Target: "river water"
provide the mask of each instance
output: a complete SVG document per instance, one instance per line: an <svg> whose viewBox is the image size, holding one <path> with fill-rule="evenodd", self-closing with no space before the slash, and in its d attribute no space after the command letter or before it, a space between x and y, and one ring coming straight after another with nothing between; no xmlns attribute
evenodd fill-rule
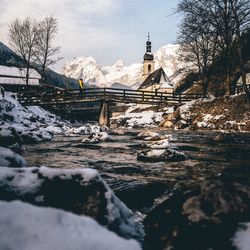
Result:
<svg viewBox="0 0 250 250"><path fill-rule="evenodd" d="M25 146L24 155L30 166L47 166L55 168L92 168L97 169L105 180L114 191L119 198L131 209L146 214L155 206L165 200L174 189L183 186L190 188L197 185L205 179L215 177L229 169L246 168L250 166L250 134L225 134L223 142L216 142L212 139L219 133L213 132L195 132L181 131L171 132L174 139L171 143L171 146L184 153L187 157L186 161L176 162L168 162L148 163L137 161L137 153L144 149L143 140L136 139L136 135L142 130L127 130L124 135L112 135L113 141L90 145L85 145L80 142L85 136L77 136L71 137L60 135L55 136L52 141L38 144ZM156 131L162 134L169 134L169 132L163 131ZM237 176L232 175L232 178L237 178Z"/></svg>

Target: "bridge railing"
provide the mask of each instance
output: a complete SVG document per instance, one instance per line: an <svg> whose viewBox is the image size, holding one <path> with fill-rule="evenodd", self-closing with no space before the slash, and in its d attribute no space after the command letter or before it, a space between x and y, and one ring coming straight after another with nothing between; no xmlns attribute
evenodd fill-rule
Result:
<svg viewBox="0 0 250 250"><path fill-rule="evenodd" d="M201 94L191 94L171 93L167 93L156 91L152 92L148 91L126 90L113 88L85 88L81 94L79 90L67 90L47 91L43 91L39 92L35 91L24 91L18 94L19 99L21 103L29 104L54 103L80 102L83 100L102 100L107 99L112 100L117 102L132 103L147 103L151 104L170 103L177 103L186 102L195 99L201 98L204 96Z"/></svg>

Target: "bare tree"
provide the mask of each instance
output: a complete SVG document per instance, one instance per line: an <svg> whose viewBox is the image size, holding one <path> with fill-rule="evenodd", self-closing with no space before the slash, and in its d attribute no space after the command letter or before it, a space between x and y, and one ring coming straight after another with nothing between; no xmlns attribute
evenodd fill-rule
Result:
<svg viewBox="0 0 250 250"><path fill-rule="evenodd" d="M215 59L224 62L226 79L226 94L233 94L232 81L232 76L237 65L237 59L239 56L243 82L245 82L245 75L244 63L242 53L242 36L244 29L249 24L250 14L250 0L183 0L179 3L178 8L179 12L184 16L181 27L181 37L184 37L183 44L197 45L188 51L194 55L196 55L197 61L200 65L203 72L203 76L206 72L206 65ZM245 83L244 84L246 93L249 94ZM193 37L196 39L191 39Z"/></svg>
<svg viewBox="0 0 250 250"><path fill-rule="evenodd" d="M204 1L183 0L178 6L178 12L184 15L183 20L180 26L180 30L178 38L180 45L180 50L183 60L187 62L193 68L198 70L199 75L202 82L203 91L203 95L205 96L208 88L209 78L208 69L214 62L216 54L216 48L218 35L211 30L210 25L205 18L207 14L204 8Z"/></svg>
<svg viewBox="0 0 250 250"><path fill-rule="evenodd" d="M57 32L57 19L52 16L48 16L38 23L38 38L36 44L36 57L39 63L41 63L42 67L42 71L41 76L42 76L42 80L44 80L45 72L46 67L47 67L54 64L63 58L55 58L55 55L59 53L60 47L54 47L53 45L53 41Z"/></svg>
<svg viewBox="0 0 250 250"><path fill-rule="evenodd" d="M243 57L243 41L242 37L245 31L249 28L250 20L250 0L230 0L230 3L236 27L236 34L238 42L238 52L240 64L241 74L243 87L247 96L247 98L250 102L250 92L248 88L247 89L246 78L246 74L245 65Z"/></svg>
<svg viewBox="0 0 250 250"><path fill-rule="evenodd" d="M33 19L27 17L23 20L18 19L20 18L16 18L13 22L9 24L9 38L10 44L13 50L20 56L21 56L24 61L26 65L26 83L28 86L30 71L31 63L33 62L35 54L35 50L34 50L37 39L37 22Z"/></svg>

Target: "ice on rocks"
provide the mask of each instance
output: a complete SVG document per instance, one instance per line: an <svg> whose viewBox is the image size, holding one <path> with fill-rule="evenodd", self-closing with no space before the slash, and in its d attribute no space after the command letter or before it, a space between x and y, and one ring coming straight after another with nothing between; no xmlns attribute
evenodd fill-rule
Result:
<svg viewBox="0 0 250 250"><path fill-rule="evenodd" d="M78 216L58 209L37 207L29 204L18 201L10 202L6 202L0 201L0 249L16 250L17 249L56 250L54 249L67 250L71 249L78 250L86 249L91 250L128 250L139 250L141 249L138 243L134 240L128 240L121 238L114 233L109 231L91 218L84 216Z"/></svg>

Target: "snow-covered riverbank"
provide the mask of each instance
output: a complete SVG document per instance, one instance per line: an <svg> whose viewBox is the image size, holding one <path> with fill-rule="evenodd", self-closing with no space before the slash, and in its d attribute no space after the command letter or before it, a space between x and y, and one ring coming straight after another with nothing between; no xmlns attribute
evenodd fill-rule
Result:
<svg viewBox="0 0 250 250"><path fill-rule="evenodd" d="M41 108L36 106L25 108L17 101L14 94L6 93L5 98L0 98L0 187L1 191L0 199L8 202L0 201L2 213L0 229L0 246L13 250L18 246L44 250L49 249L54 249L55 246L61 249L80 249L84 246L91 250L114 249L128 249L140 250L140 245L135 240L142 242L143 238L143 232L142 225L135 219L133 214L114 194L96 171L91 169L73 169L69 170L61 169L55 170L44 167L34 168L21 156L24 149L23 145L40 143L51 140L56 133L72 137L79 135L95 134L105 136L103 131L108 129L93 125L75 126L66 121L62 121L60 118ZM13 213L19 209L19 217L13 220ZM44 209L38 208L34 205L57 208L55 209ZM21 202L9 202L12 200L19 200L33 204L29 205ZM22 234L16 235L18 228L22 228ZM59 217L62 218L62 223L56 223ZM61 209L74 213L75 216L61 210ZM82 217L83 214L93 219ZM53 229L53 233L48 234L44 232L50 232ZM80 239L75 238L77 233ZM9 234L13 235L10 241ZM49 222L44 218L50 218ZM32 226L33 230L27 228ZM59 235L63 233L63 238ZM25 223L28 220L30 224Z"/></svg>

